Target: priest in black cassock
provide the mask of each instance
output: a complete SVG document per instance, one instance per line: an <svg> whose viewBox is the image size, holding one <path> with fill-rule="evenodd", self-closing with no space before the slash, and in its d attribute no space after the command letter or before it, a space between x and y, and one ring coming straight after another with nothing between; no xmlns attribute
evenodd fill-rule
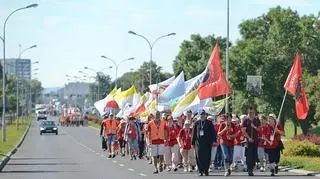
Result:
<svg viewBox="0 0 320 179"><path fill-rule="evenodd" d="M209 174L208 170L210 166L211 156L211 150L213 141L216 141L216 133L212 122L208 120L206 114L204 110L203 109L200 113L200 119L196 121L193 127L192 142L193 147L194 146L195 150L197 166L201 177L204 173L207 177Z"/></svg>

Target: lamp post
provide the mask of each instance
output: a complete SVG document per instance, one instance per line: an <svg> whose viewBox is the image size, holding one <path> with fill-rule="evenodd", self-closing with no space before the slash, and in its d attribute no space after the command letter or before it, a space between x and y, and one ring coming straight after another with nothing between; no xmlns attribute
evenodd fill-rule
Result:
<svg viewBox="0 0 320 179"><path fill-rule="evenodd" d="M173 36L177 34L175 33L171 33L164 35L163 35L159 37L153 42L152 43L144 36L133 31L128 31L128 33L134 35L138 36L142 38L148 43L150 50L150 74L149 74L150 85L152 85L152 65L151 63L153 59L153 49L156 42L162 38L170 36Z"/></svg>
<svg viewBox="0 0 320 179"><path fill-rule="evenodd" d="M17 69L16 72L16 76L17 80L16 85L16 130L19 130L19 75L17 73ZM21 45L19 45L19 53L18 60L22 59L21 58L21 55L25 52L33 48L36 48L37 46L38 45L34 45L27 48L21 51ZM22 73L24 70L24 69L28 66L26 66L22 68ZM37 60L36 62L32 63L34 64L39 63Z"/></svg>
<svg viewBox="0 0 320 179"><path fill-rule="evenodd" d="M3 35L1 38L1 39L3 43L3 64L5 64L6 58L6 25L10 17L15 13L19 11L24 10L30 8L36 7L39 5L37 4L32 4L25 7L19 8L10 13L5 20L3 28ZM2 109L3 107L2 114L2 142L5 143L6 139L5 121L5 102L6 104L5 97L5 86L6 88L5 79L5 65L3 65L3 70L2 91L2 98L3 104Z"/></svg>
<svg viewBox="0 0 320 179"><path fill-rule="evenodd" d="M104 73L102 71L106 69L111 69L112 67L113 66L108 66L110 67L104 68L100 71L97 71L93 69L88 67L84 67L84 69L94 72L96 75L97 77L99 72ZM99 79L95 80L97 81L98 91L97 100L99 100L100 96L100 80ZM88 75L86 76L90 76L87 74L82 72L82 73ZM80 70L79 72L81 73Z"/></svg>
<svg viewBox="0 0 320 179"><path fill-rule="evenodd" d="M229 83L229 0L227 0L227 35L226 50L226 78ZM225 110L227 114L228 112L229 114L229 104L227 99L225 107L227 109ZM226 99L228 98L228 94L226 94Z"/></svg>
<svg viewBox="0 0 320 179"><path fill-rule="evenodd" d="M104 58L110 61L114 64L116 72L115 81L115 85L117 88L117 81L118 69L120 64L126 61L134 60L134 58L133 57L129 58L123 60L118 63L116 63L116 61L112 59L102 55L101 58Z"/></svg>

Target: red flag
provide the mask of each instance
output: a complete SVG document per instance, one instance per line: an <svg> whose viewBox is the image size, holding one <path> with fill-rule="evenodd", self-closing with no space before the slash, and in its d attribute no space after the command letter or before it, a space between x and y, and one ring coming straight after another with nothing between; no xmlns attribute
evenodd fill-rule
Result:
<svg viewBox="0 0 320 179"><path fill-rule="evenodd" d="M144 104L141 104L132 115L132 116L136 117L137 116L141 113L145 111L146 109Z"/></svg>
<svg viewBox="0 0 320 179"><path fill-rule="evenodd" d="M301 63L301 59L300 54L301 53L297 52L295 60L288 77L284 85L284 87L288 92L294 96L295 96L296 102L296 114L298 119L302 120L306 119L307 116L309 111L309 106L306 95L304 90Z"/></svg>
<svg viewBox="0 0 320 179"><path fill-rule="evenodd" d="M206 71L207 69L207 74L206 74L202 84L200 84L199 89L198 95L200 99L204 99L212 97L220 96L226 94L228 94L232 92L225 77L222 67L220 63L220 58L218 42L217 41L215 48L214 48L207 66Z"/></svg>

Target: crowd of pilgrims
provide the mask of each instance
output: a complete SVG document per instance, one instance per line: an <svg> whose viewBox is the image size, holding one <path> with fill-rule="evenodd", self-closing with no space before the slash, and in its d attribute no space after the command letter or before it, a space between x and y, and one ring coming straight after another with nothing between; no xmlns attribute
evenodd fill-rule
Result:
<svg viewBox="0 0 320 179"><path fill-rule="evenodd" d="M278 173L278 166L280 158L280 153L283 148L283 144L281 140L284 130L277 122L276 115L270 114L266 116L262 115L258 115L254 108L249 108L247 115L222 114L217 116L210 116L203 110L195 114L190 111L186 112L177 118L173 118L170 114L157 112L153 113L145 120L140 120L139 118L131 117L124 119L115 118L113 114L105 115L101 125L100 134L102 138L102 147L108 154L108 158L113 158L117 155L123 157L127 155L133 160L146 158L150 164L154 164L154 175L166 170L174 172L181 170L188 172L198 171L200 176L207 175L212 171L224 169L226 176L230 176L232 172L247 171L249 176L254 176L254 170L260 170L261 172L270 171L272 176Z"/></svg>

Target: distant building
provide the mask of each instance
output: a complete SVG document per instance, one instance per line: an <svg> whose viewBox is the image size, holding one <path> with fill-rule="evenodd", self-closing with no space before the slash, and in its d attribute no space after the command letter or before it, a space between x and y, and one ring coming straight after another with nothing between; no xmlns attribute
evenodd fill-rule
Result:
<svg viewBox="0 0 320 179"><path fill-rule="evenodd" d="M22 78L30 80L31 78L31 60L29 59L21 59L10 58L6 59L6 66L5 71L8 76L18 76L21 80ZM3 59L0 59L2 66L3 64Z"/></svg>

